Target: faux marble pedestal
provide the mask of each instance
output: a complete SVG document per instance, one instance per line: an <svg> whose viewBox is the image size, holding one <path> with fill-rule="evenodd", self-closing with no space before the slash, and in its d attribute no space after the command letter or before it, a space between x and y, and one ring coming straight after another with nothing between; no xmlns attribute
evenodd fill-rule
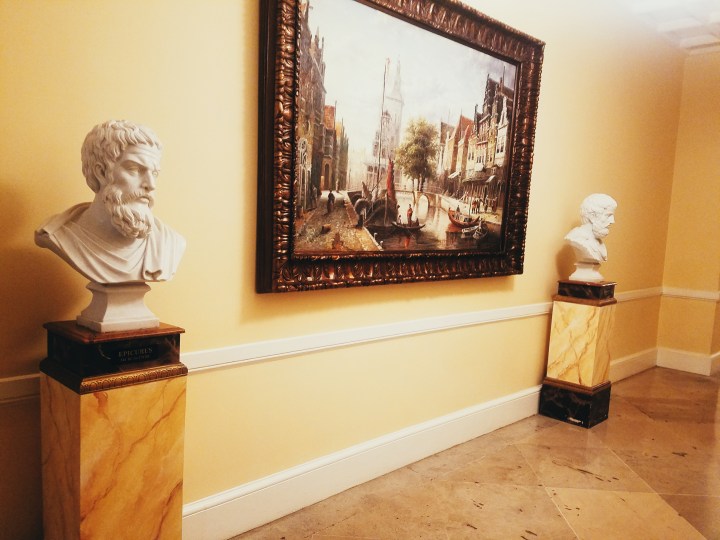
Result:
<svg viewBox="0 0 720 540"><path fill-rule="evenodd" d="M568 280L559 282L558 293L554 297L547 371L540 397L540 414L585 427L590 427L607 419L610 397L610 386L609 375L610 357L608 343L614 319L614 309L617 301L614 297L615 282L584 282Z"/></svg>
<svg viewBox="0 0 720 540"><path fill-rule="evenodd" d="M179 361L179 337L183 329L165 324L150 330L98 333L79 326L73 320L46 324L48 332L48 357L41 364L41 410L44 535L45 539L148 538L181 538L185 396L187 368Z"/></svg>

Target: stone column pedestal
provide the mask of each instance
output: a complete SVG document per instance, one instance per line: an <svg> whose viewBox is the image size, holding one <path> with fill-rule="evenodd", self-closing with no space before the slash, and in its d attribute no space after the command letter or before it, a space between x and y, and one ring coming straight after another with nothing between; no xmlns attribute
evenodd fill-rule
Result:
<svg viewBox="0 0 720 540"><path fill-rule="evenodd" d="M186 367L179 361L179 339L183 329L161 323L158 328L131 331L99 333L77 325L73 320L45 324L48 334L48 357L41 362L41 413L44 538L49 539L142 538L181 538Z"/></svg>
<svg viewBox="0 0 720 540"><path fill-rule="evenodd" d="M610 358L608 343L613 323L616 300L614 296L615 282L586 282L567 280L559 282L558 294L553 297L553 308L547 371L547 375L543 382L540 398L540 414L588 428L607 419L610 399L610 385L609 376Z"/></svg>

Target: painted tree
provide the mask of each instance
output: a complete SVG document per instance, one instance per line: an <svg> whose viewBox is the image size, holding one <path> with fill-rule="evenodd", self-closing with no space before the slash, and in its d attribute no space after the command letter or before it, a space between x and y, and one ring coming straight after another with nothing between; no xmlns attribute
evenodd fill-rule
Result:
<svg viewBox="0 0 720 540"><path fill-rule="evenodd" d="M412 119L406 130L403 142L396 150L396 162L402 169L404 174L417 181L421 192L426 180L431 179L435 168L435 160L438 150L439 135L436 127L423 118Z"/></svg>

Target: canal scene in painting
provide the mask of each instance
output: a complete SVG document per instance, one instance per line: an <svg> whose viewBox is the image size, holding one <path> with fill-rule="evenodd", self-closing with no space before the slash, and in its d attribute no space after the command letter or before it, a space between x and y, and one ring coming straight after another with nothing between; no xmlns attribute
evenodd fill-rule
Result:
<svg viewBox="0 0 720 540"><path fill-rule="evenodd" d="M352 0L300 0L295 168L293 192L294 215L293 246L295 254L468 250L490 253L499 251L507 189L514 106L516 66Z"/></svg>

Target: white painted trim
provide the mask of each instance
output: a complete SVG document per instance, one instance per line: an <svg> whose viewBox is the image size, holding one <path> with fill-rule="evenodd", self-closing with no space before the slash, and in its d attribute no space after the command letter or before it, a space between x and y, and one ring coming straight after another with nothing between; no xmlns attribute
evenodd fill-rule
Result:
<svg viewBox="0 0 720 540"><path fill-rule="evenodd" d="M420 319L309 335L250 343L224 348L185 353L181 355L181 361L192 371L256 362L291 355L302 354L319 350L334 348L408 336L483 324L546 315L550 314L552 303L546 302L518 306Z"/></svg>
<svg viewBox="0 0 720 540"><path fill-rule="evenodd" d="M656 366L658 352L656 348L652 348L644 351L611 361L610 368L610 381L614 383L631 376Z"/></svg>
<svg viewBox="0 0 720 540"><path fill-rule="evenodd" d="M37 397L39 393L39 373L5 378L0 378L0 403L7 403Z"/></svg>
<svg viewBox="0 0 720 540"><path fill-rule="evenodd" d="M662 295L663 291L663 287L653 287L649 288L616 293L615 296L618 302L625 302L646 299L654 297L658 297Z"/></svg>
<svg viewBox="0 0 720 540"><path fill-rule="evenodd" d="M537 414L540 388L537 386L404 429L311 461L272 475L185 505L183 512L183 539L188 540L224 539L262 525L360 484L439 452L530 416Z"/></svg>
<svg viewBox="0 0 720 540"><path fill-rule="evenodd" d="M532 317L549 315L552 308L552 302L531 304L398 322L384 325L362 327L339 331L248 343L229 347L181 353L181 361L187 365L190 371L196 371L263 361L293 355L309 353L315 351L360 344L412 335L449 330L464 327ZM0 402L9 399L20 399L37 394L37 374L0 379ZM634 301L658 296L664 292L661 286L619 293L615 296L619 302Z"/></svg>
<svg viewBox="0 0 720 540"><path fill-rule="evenodd" d="M420 319L373 326L361 327L346 330L257 342L222 348L186 353L182 354L181 360L191 371L202 370L261 361L290 355L303 354L315 351L433 332L444 331L457 328L531 317L548 315L553 307L551 302L539 303ZM655 287L616 294L619 303L655 297L662 294L662 287Z"/></svg>
<svg viewBox="0 0 720 540"><path fill-rule="evenodd" d="M657 366L708 376L720 370L720 353L716 353L712 355L666 348L658 348Z"/></svg>
<svg viewBox="0 0 720 540"><path fill-rule="evenodd" d="M671 287L663 287L663 296L674 298L698 300L717 302L720 302L720 292L716 291L710 291L687 289Z"/></svg>
<svg viewBox="0 0 720 540"><path fill-rule="evenodd" d="M713 375L720 372L720 352L718 352L710 356L710 375Z"/></svg>

